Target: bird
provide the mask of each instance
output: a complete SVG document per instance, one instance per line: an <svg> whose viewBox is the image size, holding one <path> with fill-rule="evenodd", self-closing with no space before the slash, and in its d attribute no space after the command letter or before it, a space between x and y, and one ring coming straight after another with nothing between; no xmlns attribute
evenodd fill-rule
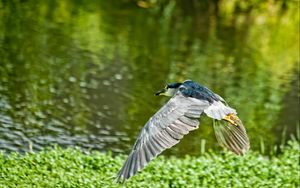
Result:
<svg viewBox="0 0 300 188"><path fill-rule="evenodd" d="M115 181L124 183L128 179L144 168L148 163L163 151L170 148L178 143L185 135L199 127L199 118L203 113L213 119L213 125L218 144L228 149L238 155L243 155L250 149L250 143L244 126L242 122L239 118L235 109L231 108L223 98L206 87L199 84L191 80L186 80L183 82L176 82L167 84L164 88L154 94L158 96L162 95L170 97L169 101L156 112L147 122L140 132L138 137L125 163L117 175Z"/></svg>

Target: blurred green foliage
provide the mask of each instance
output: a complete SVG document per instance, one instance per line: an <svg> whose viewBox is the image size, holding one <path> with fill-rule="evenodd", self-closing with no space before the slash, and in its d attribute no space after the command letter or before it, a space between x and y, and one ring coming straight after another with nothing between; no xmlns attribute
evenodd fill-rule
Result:
<svg viewBox="0 0 300 188"><path fill-rule="evenodd" d="M112 149L115 153L129 150L142 126L158 109L167 99L154 98L153 93L164 86L165 82L181 81L185 79L192 79L208 87L225 98L232 107L236 108L247 129L251 142L252 149L259 150L261 142L265 143L265 149L273 148L275 144L281 143L284 129L287 135L294 132L299 121L299 70L297 66L299 62L299 15L297 1L274 1L207 0L201 1L169 0L153 0L141 1L135 0L89 1L33 1L10 0L0 2L0 133L1 149L12 151L28 151L28 143L32 143L34 151L56 142L61 145L73 145L100 150ZM203 116L200 129L191 133L169 153L179 155L188 153L196 155L200 152L200 139L206 139L206 148L217 147L210 120Z"/></svg>
<svg viewBox="0 0 300 188"><path fill-rule="evenodd" d="M256 152L251 152L243 157L240 157L230 153L207 153L198 157L186 156L183 158L178 158L174 157L168 158L161 156L156 159L152 162L141 172L126 182L124 186L118 185L113 182L114 178L124 161L125 156L117 156L113 157L109 152L105 154L97 152L83 152L78 149L62 149L58 147L50 148L44 150L37 153L27 153L24 155L17 153L12 153L6 156L2 153L0 156L0 187L102 187L194 187L270 187L274 188L291 187L299 187L299 143L296 141L290 141L288 145L284 149L281 155L268 158Z"/></svg>

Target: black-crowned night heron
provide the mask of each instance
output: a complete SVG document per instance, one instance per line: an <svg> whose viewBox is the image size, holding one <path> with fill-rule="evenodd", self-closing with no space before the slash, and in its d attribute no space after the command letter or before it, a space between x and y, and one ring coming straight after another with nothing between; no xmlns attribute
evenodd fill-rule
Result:
<svg viewBox="0 0 300 188"><path fill-rule="evenodd" d="M190 80L187 80L182 83L173 83L169 84L163 89L155 94L158 95L164 95L173 97L154 115L150 118L141 131L125 163L119 172L116 180L123 182L141 170L155 157L167 148L170 148L175 145L190 131L197 129L199 125L199 121L198 120L203 112L209 117L213 118L214 122L214 127L216 138L220 145L227 148L238 155L242 155L249 149L250 145L246 131L241 121L237 116L236 110L228 106L224 99L207 88L198 84Z"/></svg>

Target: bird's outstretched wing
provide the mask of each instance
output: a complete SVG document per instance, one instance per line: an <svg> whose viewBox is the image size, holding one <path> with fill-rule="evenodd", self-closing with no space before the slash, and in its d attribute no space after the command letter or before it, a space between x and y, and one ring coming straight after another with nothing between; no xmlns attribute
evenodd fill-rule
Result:
<svg viewBox="0 0 300 188"><path fill-rule="evenodd" d="M121 181L123 182L145 167L151 160L163 151L168 148L170 148L175 145L190 131L198 128L199 124L198 120L204 109L206 109L209 105L208 101L206 101L184 96L179 92L177 92L155 115L150 118L144 127L141 131L139 136L134 145L132 150L127 159L124 165L118 174L116 181Z"/></svg>
<svg viewBox="0 0 300 188"><path fill-rule="evenodd" d="M228 106L225 100L218 95L214 94L219 98L219 101L214 101L209 107L204 110L204 113L208 116L214 119L214 129L217 140L220 145L239 155L242 155L248 151L250 147L250 143L244 126L241 120L238 118L236 110Z"/></svg>
<svg viewBox="0 0 300 188"><path fill-rule="evenodd" d="M213 122L216 137L218 142L221 146L225 147L231 151L239 155L243 155L246 151L248 151L250 147L250 143L245 129L242 122L236 115L231 115L233 116L232 120L234 121L235 125L229 122L222 120L223 121L214 120L214 124Z"/></svg>

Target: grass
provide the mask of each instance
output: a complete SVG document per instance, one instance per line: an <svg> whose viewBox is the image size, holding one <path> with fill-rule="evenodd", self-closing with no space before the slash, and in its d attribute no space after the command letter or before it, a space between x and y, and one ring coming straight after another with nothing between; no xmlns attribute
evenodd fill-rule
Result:
<svg viewBox="0 0 300 188"><path fill-rule="evenodd" d="M277 156L269 157L264 156L256 152L249 152L245 157L239 157L229 153L209 153L196 157L187 156L183 158L167 157L160 156L152 162L142 171L125 183L124 187L252 187L299 187L299 143L296 141L290 141L281 154ZM71 148L65 149L55 147L46 149L37 153L28 153L24 154L14 153L7 155L0 153L0 187L102 187L122 187L122 185L118 185L113 182L114 177L127 156L113 156L109 153L90 152L92 153L83 152L78 149Z"/></svg>

